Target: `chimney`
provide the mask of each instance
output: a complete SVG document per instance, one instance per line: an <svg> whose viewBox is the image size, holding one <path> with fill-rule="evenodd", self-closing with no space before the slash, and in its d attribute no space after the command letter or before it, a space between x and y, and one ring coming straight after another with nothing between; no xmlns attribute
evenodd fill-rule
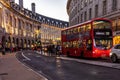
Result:
<svg viewBox="0 0 120 80"><path fill-rule="evenodd" d="M35 12L35 3L33 3L31 4L32 12L36 13Z"/></svg>
<svg viewBox="0 0 120 80"><path fill-rule="evenodd" d="M19 0L19 6L23 8L23 0Z"/></svg>

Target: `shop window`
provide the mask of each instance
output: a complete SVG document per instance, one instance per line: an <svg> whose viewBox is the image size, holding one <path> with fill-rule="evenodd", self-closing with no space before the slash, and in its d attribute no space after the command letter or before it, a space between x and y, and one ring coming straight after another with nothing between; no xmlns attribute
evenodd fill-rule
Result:
<svg viewBox="0 0 120 80"><path fill-rule="evenodd" d="M117 30L120 30L120 19L118 19L117 26Z"/></svg>
<svg viewBox="0 0 120 80"><path fill-rule="evenodd" d="M116 20L114 20L112 21L113 31L116 31L117 29L117 27Z"/></svg>

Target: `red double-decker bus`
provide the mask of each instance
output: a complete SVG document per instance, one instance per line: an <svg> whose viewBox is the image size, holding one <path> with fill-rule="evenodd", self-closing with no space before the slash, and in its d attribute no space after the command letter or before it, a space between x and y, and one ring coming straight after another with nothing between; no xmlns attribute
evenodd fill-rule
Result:
<svg viewBox="0 0 120 80"><path fill-rule="evenodd" d="M108 57L111 49L113 45L113 39L112 26L112 22L110 20L103 18L98 18L96 19L90 20L81 24L80 24L73 26L70 27L63 30L62 31L61 37L62 43L62 52L64 55L71 56L77 56L84 57L95 58L104 57Z"/></svg>

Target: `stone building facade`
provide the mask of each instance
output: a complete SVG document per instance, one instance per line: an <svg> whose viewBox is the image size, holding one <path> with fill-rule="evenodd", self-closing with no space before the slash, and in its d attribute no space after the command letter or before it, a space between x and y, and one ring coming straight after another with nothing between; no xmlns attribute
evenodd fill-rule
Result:
<svg viewBox="0 0 120 80"><path fill-rule="evenodd" d="M114 38L114 44L116 44L120 43L120 7L119 3L120 5L120 0L68 0L67 5L67 12L69 16L69 24L70 26L74 25L87 21L91 19L100 17L101 18L107 18L111 20L113 24Z"/></svg>
<svg viewBox="0 0 120 80"><path fill-rule="evenodd" d="M23 7L23 1L24 0L19 0L20 5L19 4L15 3L15 0L0 0L0 42L1 46L0 47L2 47L2 45L6 45L4 46L9 49L12 48L18 47L19 48L31 48L36 46L38 41L41 42L45 39L42 35L46 34L44 30L45 27L48 31L47 32L52 29L57 29L59 33L58 35L61 35L60 31L64 28L68 26L68 22L58 20L41 15L35 12L34 8L33 9L34 11L31 11ZM49 39L53 41L54 39L58 37L58 36L53 38L49 38L49 34L52 34L52 32L51 32L49 33L48 32L46 39ZM52 35L53 36L57 34ZM48 27L45 26L47 25ZM49 41L48 43L50 43ZM56 23L57 22L59 23ZM60 39L60 36L59 37Z"/></svg>

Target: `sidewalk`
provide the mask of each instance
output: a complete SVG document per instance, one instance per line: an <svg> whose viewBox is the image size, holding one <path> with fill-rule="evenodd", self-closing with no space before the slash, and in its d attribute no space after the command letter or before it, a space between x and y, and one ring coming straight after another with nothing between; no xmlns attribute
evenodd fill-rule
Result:
<svg viewBox="0 0 120 80"><path fill-rule="evenodd" d="M1 55L1 52L0 55L0 80L45 80L45 78L43 76L39 75L31 70L30 68L26 67L19 62L15 56L15 54L13 53L8 53L5 55Z"/></svg>

